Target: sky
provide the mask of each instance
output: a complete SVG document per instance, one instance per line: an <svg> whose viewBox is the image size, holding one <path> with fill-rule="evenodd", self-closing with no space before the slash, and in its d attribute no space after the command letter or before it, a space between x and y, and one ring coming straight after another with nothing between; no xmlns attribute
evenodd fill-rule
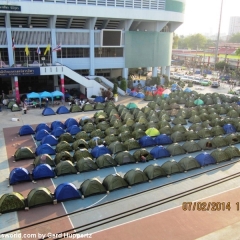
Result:
<svg viewBox="0 0 240 240"><path fill-rule="evenodd" d="M216 34L218 31L220 12L221 0L186 0L185 13L185 17L184 22L175 32L179 35L184 35L184 36L198 33L212 35ZM221 34L228 34L228 31L230 19L231 16L240 16L240 0L223 0L222 20L221 23Z"/></svg>

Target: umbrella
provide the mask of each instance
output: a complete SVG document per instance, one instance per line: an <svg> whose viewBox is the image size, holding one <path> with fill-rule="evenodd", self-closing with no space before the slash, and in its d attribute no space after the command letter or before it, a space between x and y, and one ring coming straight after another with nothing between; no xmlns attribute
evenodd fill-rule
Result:
<svg viewBox="0 0 240 240"><path fill-rule="evenodd" d="M59 97L59 96L63 97L65 95L63 93L57 90L51 93L53 97Z"/></svg>
<svg viewBox="0 0 240 240"><path fill-rule="evenodd" d="M166 94L170 94L171 92L171 90L170 89L166 89L161 93Z"/></svg>
<svg viewBox="0 0 240 240"><path fill-rule="evenodd" d="M137 105L135 103L131 102L127 104L126 108L129 109L133 109L137 108Z"/></svg>
<svg viewBox="0 0 240 240"><path fill-rule="evenodd" d="M195 105L203 105L204 104L203 100L199 99L196 99L194 102Z"/></svg>
<svg viewBox="0 0 240 240"><path fill-rule="evenodd" d="M150 128L148 129L147 129L145 133L149 136L153 136L152 137L160 135L160 131L159 133L158 129L154 128Z"/></svg>

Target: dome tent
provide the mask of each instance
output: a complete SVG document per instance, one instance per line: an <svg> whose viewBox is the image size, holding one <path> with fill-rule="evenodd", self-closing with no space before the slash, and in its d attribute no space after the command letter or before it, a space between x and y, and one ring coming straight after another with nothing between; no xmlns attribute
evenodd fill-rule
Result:
<svg viewBox="0 0 240 240"><path fill-rule="evenodd" d="M99 168L103 168L117 166L117 164L118 164L116 160L112 158L113 157L109 154L105 154L103 155L102 155L96 159L96 163Z"/></svg>
<svg viewBox="0 0 240 240"><path fill-rule="evenodd" d="M43 116L47 116L54 115L56 114L52 108L48 107L47 107L43 109L42 114Z"/></svg>
<svg viewBox="0 0 240 240"><path fill-rule="evenodd" d="M87 123L93 123L93 119L89 118L91 117L85 116L81 118L79 122L79 125L82 126L83 126Z"/></svg>
<svg viewBox="0 0 240 240"><path fill-rule="evenodd" d="M105 106L104 103L97 102L96 104L95 102L94 109L97 110L103 110Z"/></svg>
<svg viewBox="0 0 240 240"><path fill-rule="evenodd" d="M217 149L215 150L210 154L212 158L213 157L215 159L216 163L221 163L219 162L227 161L231 160L231 157L224 151L220 149Z"/></svg>
<svg viewBox="0 0 240 240"><path fill-rule="evenodd" d="M225 124L223 127L224 130L226 134L236 133L234 132L236 132L236 128L231 124Z"/></svg>
<svg viewBox="0 0 240 240"><path fill-rule="evenodd" d="M240 152L238 148L234 146L231 146L227 147L224 151L231 159L235 157L239 157L240 156Z"/></svg>
<svg viewBox="0 0 240 240"><path fill-rule="evenodd" d="M179 155L184 154L185 154L185 151L182 146L177 143L174 143L172 144L168 146L167 146L166 150L167 149L169 153L170 151L171 156Z"/></svg>
<svg viewBox="0 0 240 240"><path fill-rule="evenodd" d="M90 157L92 160L93 158L92 154L87 151L89 150L82 148L84 149L80 149L76 151L75 152L73 156L73 158L76 162L80 160L81 158Z"/></svg>
<svg viewBox="0 0 240 240"><path fill-rule="evenodd" d="M217 125L217 126L212 127L211 131L213 136L215 136L224 135L225 133L224 134L224 129L220 126Z"/></svg>
<svg viewBox="0 0 240 240"><path fill-rule="evenodd" d="M128 183L118 174L111 174L104 178L102 185L109 191L112 191L120 188L127 187L128 185Z"/></svg>
<svg viewBox="0 0 240 240"><path fill-rule="evenodd" d="M133 135L134 139L139 140L141 137L146 136L146 132L145 134L144 130L140 129L137 129L132 132L132 137Z"/></svg>
<svg viewBox="0 0 240 240"><path fill-rule="evenodd" d="M185 142L182 146L184 150L188 153L197 152L195 151L199 151L203 150L201 148L195 141L192 140L190 141Z"/></svg>
<svg viewBox="0 0 240 240"><path fill-rule="evenodd" d="M98 167L94 161L93 162L92 158L88 157L84 157L84 158L79 159L76 164L76 167L79 173L80 171L80 173L83 172L97 170L98 168Z"/></svg>
<svg viewBox="0 0 240 240"><path fill-rule="evenodd" d="M216 148L216 146L212 141L212 140L208 138L203 138L205 139L200 139L197 143L200 147L202 150L207 150L211 149Z"/></svg>
<svg viewBox="0 0 240 240"><path fill-rule="evenodd" d="M138 141L132 138L127 140L124 142L124 145L128 151L135 149L141 148L141 147L138 142Z"/></svg>
<svg viewBox="0 0 240 240"><path fill-rule="evenodd" d="M55 199L59 202L68 200L72 199L81 198L81 194L78 190L74 184L70 183L63 183L58 185L54 192Z"/></svg>
<svg viewBox="0 0 240 240"><path fill-rule="evenodd" d="M91 138L96 137L104 138L105 136L104 132L99 129L95 129L97 130L93 130L90 134Z"/></svg>
<svg viewBox="0 0 240 240"><path fill-rule="evenodd" d="M152 164L148 166L143 170L143 171L150 180L157 178L162 177L167 175L164 170L163 168L156 164Z"/></svg>
<svg viewBox="0 0 240 240"><path fill-rule="evenodd" d="M64 122L65 128L69 128L70 126L77 125L78 127L78 123L76 119L72 118L69 118Z"/></svg>
<svg viewBox="0 0 240 240"><path fill-rule="evenodd" d="M107 148L105 146L101 146L101 145L99 146L95 146L91 151L91 153L94 158L98 158L100 156L104 154L111 154L111 151Z"/></svg>
<svg viewBox="0 0 240 240"><path fill-rule="evenodd" d="M142 161L141 156L143 156L147 159L145 160L148 161L153 160L153 156L145 149L144 148L136 150L133 154L133 156L136 162L138 162Z"/></svg>
<svg viewBox="0 0 240 240"><path fill-rule="evenodd" d="M108 135L104 138L104 142L105 141L107 145L110 145L111 143L119 140L118 136L116 136L112 134Z"/></svg>
<svg viewBox="0 0 240 240"><path fill-rule="evenodd" d="M148 179L145 173L143 172L138 168L134 169L132 169L127 172L124 176L124 180L128 183L129 186L133 186L132 185L141 183L149 181L148 180Z"/></svg>
<svg viewBox="0 0 240 240"><path fill-rule="evenodd" d="M15 162L16 161L24 159L34 159L35 157L35 155L30 148L26 147L20 147L22 148L18 148L14 155Z"/></svg>
<svg viewBox="0 0 240 240"><path fill-rule="evenodd" d="M66 114L71 112L64 106L60 106L56 111L57 114Z"/></svg>
<svg viewBox="0 0 240 240"><path fill-rule="evenodd" d="M36 131L35 137L34 137L36 141L40 141L46 136L51 134L47 131L48 130L42 129L40 130L37 132Z"/></svg>
<svg viewBox="0 0 240 240"><path fill-rule="evenodd" d="M79 107L81 106L75 105L71 105L70 110L68 110L72 113L76 112L80 112L83 110Z"/></svg>
<svg viewBox="0 0 240 240"><path fill-rule="evenodd" d="M141 147L145 147L154 146L155 144L155 142L153 138L149 136L144 136L139 139L139 143Z"/></svg>
<svg viewBox="0 0 240 240"><path fill-rule="evenodd" d="M40 205L48 204L53 203L53 197L50 190L48 188L44 187L33 188L28 194L27 199L27 205L29 208L34 207Z"/></svg>
<svg viewBox="0 0 240 240"><path fill-rule="evenodd" d="M35 152L36 156L43 154L55 155L55 149L53 149L51 145L47 144L43 144L41 145L40 145L37 147Z"/></svg>
<svg viewBox="0 0 240 240"><path fill-rule="evenodd" d="M171 155L167 149L162 146L157 146L153 148L152 149L150 152L150 153L154 158L155 159L167 157L171 157L169 156Z"/></svg>
<svg viewBox="0 0 240 240"><path fill-rule="evenodd" d="M183 172L184 170L179 163L174 160L170 160L161 165L162 169L166 172L167 175L171 175L171 174Z"/></svg>
<svg viewBox="0 0 240 240"><path fill-rule="evenodd" d="M71 134L67 132L66 132L62 134L61 134L58 139L58 141L59 143L65 141L68 143L73 143L75 140Z"/></svg>
<svg viewBox="0 0 240 240"><path fill-rule="evenodd" d="M217 136L212 139L212 143L218 148L219 147L223 147L228 145L228 143L226 139L222 136Z"/></svg>
<svg viewBox="0 0 240 240"><path fill-rule="evenodd" d="M44 129L48 131L50 133L51 132L51 128L45 123L42 123L38 124L35 130L35 132L37 132L42 129Z"/></svg>
<svg viewBox="0 0 240 240"><path fill-rule="evenodd" d="M204 128L200 130L196 133L201 137L199 138L205 138L212 137L213 134L212 134L211 130L207 129L208 128Z"/></svg>
<svg viewBox="0 0 240 240"><path fill-rule="evenodd" d="M34 159L33 164L35 167L41 164L47 164L51 166L51 167L55 167L55 164L52 158L47 154L41 154L43 155L39 155Z"/></svg>
<svg viewBox="0 0 240 240"><path fill-rule="evenodd" d="M53 129L51 133L53 136L58 137L65 133L64 129L61 127L57 127Z"/></svg>
<svg viewBox="0 0 240 240"><path fill-rule="evenodd" d="M45 136L41 141L41 144L49 144L51 146L56 146L58 143L58 141L55 136L50 134L50 135Z"/></svg>
<svg viewBox="0 0 240 240"><path fill-rule="evenodd" d="M118 135L118 130L116 128L112 127L111 127L105 130L105 132L106 135L112 135L110 134L117 135Z"/></svg>
<svg viewBox="0 0 240 240"><path fill-rule="evenodd" d="M90 133L96 129L95 125L92 124L94 123L89 123L91 122L84 124L83 129L83 131L87 132L85 133Z"/></svg>
<svg viewBox="0 0 240 240"><path fill-rule="evenodd" d="M215 164L216 162L214 158L209 154L205 152L203 153L198 154L195 158L198 162L200 165L201 166L205 166L211 164Z"/></svg>
<svg viewBox="0 0 240 240"><path fill-rule="evenodd" d="M101 129L99 130L104 131L108 129L109 127L110 129L110 124L106 121L101 121L103 122L99 122L97 125L97 129Z"/></svg>
<svg viewBox="0 0 240 240"><path fill-rule="evenodd" d="M83 139L87 141L91 139L90 138L88 134L84 131L82 131L80 132L75 135L75 139L79 140L77 139Z"/></svg>
<svg viewBox="0 0 240 240"><path fill-rule="evenodd" d="M62 152L57 153L54 159L54 161L56 165L60 162L62 161L69 160L73 162L74 162L74 160L70 153L66 151L62 151Z"/></svg>
<svg viewBox="0 0 240 240"><path fill-rule="evenodd" d="M197 160L194 158L190 156L186 157L185 157L181 159L178 163L179 164L180 164L182 168L186 171L191 170L196 168L200 168L201 167Z"/></svg>
<svg viewBox="0 0 240 240"><path fill-rule="evenodd" d="M116 142L112 142L109 146L110 147L108 147L111 152L111 153L115 154L119 152L127 150L125 149L127 148L123 145L124 144L118 141L114 141Z"/></svg>
<svg viewBox="0 0 240 240"><path fill-rule="evenodd" d="M88 179L84 181L81 185L79 190L81 191L84 197L86 197L97 194L105 193L107 192L105 188L97 178L91 178L93 179Z"/></svg>
<svg viewBox="0 0 240 240"><path fill-rule="evenodd" d="M54 178L55 176L55 174L51 167L47 164L41 164L37 166L33 169L32 174L33 179L36 180L46 178Z"/></svg>
<svg viewBox="0 0 240 240"><path fill-rule="evenodd" d="M60 128L65 129L65 125L60 121L56 120L57 121L53 121L51 124L51 129L53 130L57 128L58 127L62 127Z"/></svg>
<svg viewBox="0 0 240 240"><path fill-rule="evenodd" d="M98 137L96 137L92 138L89 142L88 140L88 144L89 148L93 148L98 145L102 145L103 144L103 140Z"/></svg>
<svg viewBox="0 0 240 240"><path fill-rule="evenodd" d="M75 151L79 149L84 148L88 149L89 147L88 143L83 139L79 139L75 141L74 141L72 145L72 149Z"/></svg>
<svg viewBox="0 0 240 240"><path fill-rule="evenodd" d="M89 111L94 111L94 109L92 105L90 104L85 104L82 109L84 112Z"/></svg>
<svg viewBox="0 0 240 240"><path fill-rule="evenodd" d="M130 163L134 163L136 162L133 156L127 151L122 151L124 152L119 152L115 157L114 159L117 161L118 165L121 165Z"/></svg>
<svg viewBox="0 0 240 240"><path fill-rule="evenodd" d="M173 143L171 139L168 135L164 134L161 134L157 136L154 140L155 141L155 145L164 145L171 144Z"/></svg>
<svg viewBox="0 0 240 240"><path fill-rule="evenodd" d="M192 130L188 130L190 131L185 132L185 136L187 141L194 140L196 140L200 139L199 135L194 131Z"/></svg>
<svg viewBox="0 0 240 240"><path fill-rule="evenodd" d="M69 174L76 174L77 172L77 171L72 162L68 160L64 161L63 161L57 164L55 170L55 172L57 176Z"/></svg>
<svg viewBox="0 0 240 240"><path fill-rule="evenodd" d="M10 193L6 193L1 196L0 201L0 214L5 213L11 212L14 211L21 210L25 209L25 200L22 194L17 192L12 192Z"/></svg>
<svg viewBox="0 0 240 240"><path fill-rule="evenodd" d="M15 168L10 172L9 179L9 185L12 185L20 182L31 181L30 174L27 169L20 167L16 168Z"/></svg>
<svg viewBox="0 0 240 240"><path fill-rule="evenodd" d="M80 126L75 125L71 125L73 126L68 127L66 131L68 131L66 132L72 135L75 135L81 131L82 130L78 127Z"/></svg>
<svg viewBox="0 0 240 240"><path fill-rule="evenodd" d="M154 128L150 128L148 129L147 129L145 133L146 133L146 135L153 137L160 135L160 131L159 133L158 129Z"/></svg>
<svg viewBox="0 0 240 240"><path fill-rule="evenodd" d="M62 141L58 143L56 147L55 152L58 153L64 151L72 151L72 147L71 146L68 142L64 141Z"/></svg>
<svg viewBox="0 0 240 240"><path fill-rule="evenodd" d="M171 134L171 139L173 143L185 141L186 139L185 134L182 133L178 131L174 132Z"/></svg>
<svg viewBox="0 0 240 240"><path fill-rule="evenodd" d="M20 128L19 132L19 136L21 136L35 134L34 130L33 129L30 125L24 125Z"/></svg>
<svg viewBox="0 0 240 240"><path fill-rule="evenodd" d="M234 133L230 134L229 133L226 137L225 135L225 138L229 145L234 144L236 144L240 142L240 135L239 134L235 134Z"/></svg>

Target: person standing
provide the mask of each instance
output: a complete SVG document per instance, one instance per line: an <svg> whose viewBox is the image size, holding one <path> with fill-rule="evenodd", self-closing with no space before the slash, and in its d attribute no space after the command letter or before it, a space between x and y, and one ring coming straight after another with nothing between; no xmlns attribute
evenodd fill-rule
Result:
<svg viewBox="0 0 240 240"><path fill-rule="evenodd" d="M46 104L45 102L45 108L49 107L48 106L49 101L47 97L45 100Z"/></svg>

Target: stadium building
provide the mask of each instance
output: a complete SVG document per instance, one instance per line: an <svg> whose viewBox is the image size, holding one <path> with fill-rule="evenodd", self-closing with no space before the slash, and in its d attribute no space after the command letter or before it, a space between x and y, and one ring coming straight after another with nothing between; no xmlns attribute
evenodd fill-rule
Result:
<svg viewBox="0 0 240 240"><path fill-rule="evenodd" d="M0 43L1 51L0 90L8 91L15 88L17 99L21 93L32 91L40 92L45 90L49 91L57 89L64 91L67 85L80 84L80 91L88 95L97 94L100 84L93 80L95 76L116 77L121 76L127 79L130 68L140 68L152 67L152 76L157 76L157 68L162 67L162 73L169 75L170 71L172 44L173 32L183 23L184 15L185 0L21 0L17 1L8 1L0 6ZM84 76L91 76L88 80Z"/></svg>

